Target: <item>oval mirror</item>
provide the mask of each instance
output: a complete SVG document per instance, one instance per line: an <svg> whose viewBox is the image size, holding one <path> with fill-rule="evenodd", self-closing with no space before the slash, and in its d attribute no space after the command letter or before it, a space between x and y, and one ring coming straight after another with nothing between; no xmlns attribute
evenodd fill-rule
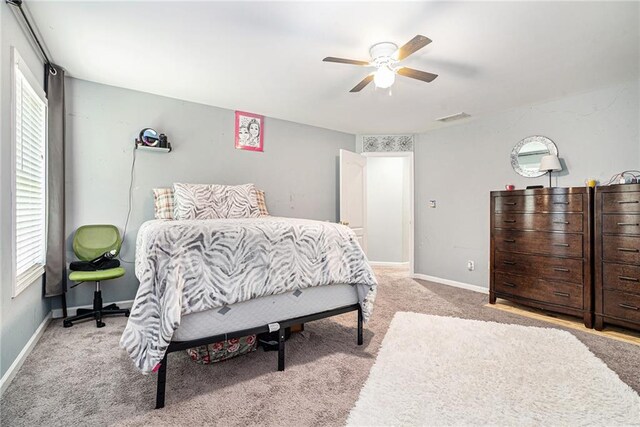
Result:
<svg viewBox="0 0 640 427"><path fill-rule="evenodd" d="M532 136L522 139L513 149L511 155L511 163L515 172L526 177L538 177L544 175L548 171L540 171L539 167L542 157L551 154L558 156L558 151L556 145L552 140L543 136Z"/></svg>
<svg viewBox="0 0 640 427"><path fill-rule="evenodd" d="M153 129L151 128L144 128L140 133L140 141L142 141L145 145L154 147L158 145L159 141L159 136L157 132Z"/></svg>

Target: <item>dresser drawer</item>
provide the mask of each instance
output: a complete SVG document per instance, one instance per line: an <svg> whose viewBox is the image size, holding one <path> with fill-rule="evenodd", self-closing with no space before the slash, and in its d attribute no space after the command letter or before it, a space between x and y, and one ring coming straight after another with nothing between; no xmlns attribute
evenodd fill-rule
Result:
<svg viewBox="0 0 640 427"><path fill-rule="evenodd" d="M494 227L506 229L546 231L583 232L583 221L582 214L570 213L555 213L551 214L531 213L497 213L495 216Z"/></svg>
<svg viewBox="0 0 640 427"><path fill-rule="evenodd" d="M583 305L583 288L581 285L560 283L547 281L533 277L512 275L499 272L494 272L494 287L495 291L533 300L575 308L582 309Z"/></svg>
<svg viewBox="0 0 640 427"><path fill-rule="evenodd" d="M495 212L583 212L583 194L542 194L540 195L527 195L501 196L495 197Z"/></svg>
<svg viewBox="0 0 640 427"><path fill-rule="evenodd" d="M581 284L583 283L583 261L580 259L571 259L541 256L537 255L528 255L513 253L496 251L494 257L494 270L514 274L530 276L551 280L556 280Z"/></svg>
<svg viewBox="0 0 640 427"><path fill-rule="evenodd" d="M640 215L626 214L608 214L602 216L603 233L614 234L621 234L640 235Z"/></svg>
<svg viewBox="0 0 640 427"><path fill-rule="evenodd" d="M579 234L547 233L546 232L526 231L505 230L495 229L493 232L495 249L504 252L514 252L560 256L582 258L583 254L583 236Z"/></svg>
<svg viewBox="0 0 640 427"><path fill-rule="evenodd" d="M605 289L603 297L603 314L632 322L640 323L640 296Z"/></svg>
<svg viewBox="0 0 640 427"><path fill-rule="evenodd" d="M602 256L605 261L619 262L640 265L640 237L631 236L605 235L602 238Z"/></svg>
<svg viewBox="0 0 640 427"><path fill-rule="evenodd" d="M613 289L627 292L640 294L640 266L636 266L617 264L603 263L603 274L602 281L604 289Z"/></svg>
<svg viewBox="0 0 640 427"><path fill-rule="evenodd" d="M640 192L622 192L620 193L604 193L602 196L602 208L604 213L640 213Z"/></svg>

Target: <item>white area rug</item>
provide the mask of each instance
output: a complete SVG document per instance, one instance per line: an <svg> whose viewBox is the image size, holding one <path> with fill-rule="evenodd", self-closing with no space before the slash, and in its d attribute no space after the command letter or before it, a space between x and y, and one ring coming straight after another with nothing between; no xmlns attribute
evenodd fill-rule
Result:
<svg viewBox="0 0 640 427"><path fill-rule="evenodd" d="M399 312L395 316L384 339L375 363L347 422L349 426L414 425L557 425L566 426L589 425L640 425L640 397L571 333L555 329L538 328L403 312Z"/></svg>

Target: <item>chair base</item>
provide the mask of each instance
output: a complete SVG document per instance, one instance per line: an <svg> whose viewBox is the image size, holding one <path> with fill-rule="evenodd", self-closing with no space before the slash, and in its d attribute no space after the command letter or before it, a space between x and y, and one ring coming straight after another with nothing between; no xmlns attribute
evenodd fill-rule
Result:
<svg viewBox="0 0 640 427"><path fill-rule="evenodd" d="M77 310L77 315L63 320L63 326L66 328L73 326L73 322L88 319L95 319L97 328L101 328L105 326L105 322L102 322L102 318L106 316L117 315L123 314L127 317L129 317L130 311L129 309L121 309L115 304L111 304L103 307L102 304L101 290L94 291L93 309L83 309L81 308Z"/></svg>

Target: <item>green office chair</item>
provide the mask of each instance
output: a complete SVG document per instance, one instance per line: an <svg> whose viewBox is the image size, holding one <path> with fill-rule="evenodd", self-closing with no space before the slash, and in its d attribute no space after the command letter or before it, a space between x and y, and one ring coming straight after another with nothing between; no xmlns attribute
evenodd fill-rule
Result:
<svg viewBox="0 0 640 427"><path fill-rule="evenodd" d="M103 307L100 286L100 281L114 279L124 276L126 270L121 267L102 270L92 271L74 271L70 273L69 280L77 283L72 288L84 282L96 282L96 289L94 293L93 309L77 309L77 315L63 320L63 327L71 327L75 321L94 318L98 328L106 326L102 321L103 316L123 314L128 317L130 312L128 309L120 309L115 303ZM73 241L73 250L78 259L82 261L91 261L110 251L115 251L115 256L119 253L122 242L118 229L112 225L85 225L76 230Z"/></svg>

